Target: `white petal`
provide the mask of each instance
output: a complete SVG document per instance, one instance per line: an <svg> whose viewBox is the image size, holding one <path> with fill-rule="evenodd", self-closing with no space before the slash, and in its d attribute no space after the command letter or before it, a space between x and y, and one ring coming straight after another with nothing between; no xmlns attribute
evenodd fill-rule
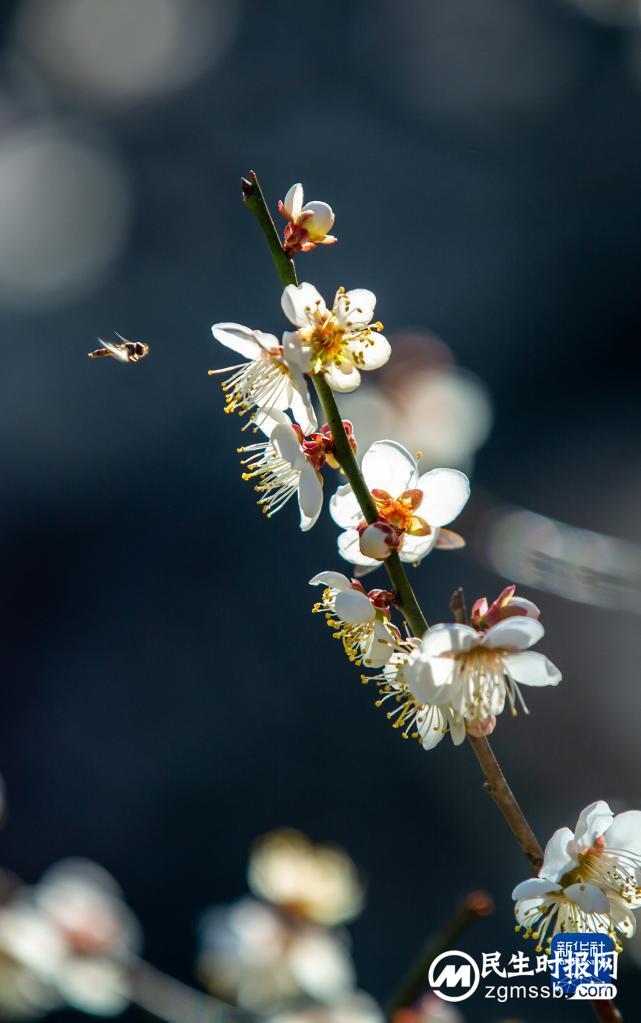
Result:
<svg viewBox="0 0 641 1023"><path fill-rule="evenodd" d="M312 312L317 311L322 315L326 315L327 309L323 298L314 286L306 282L303 282L297 286L288 284L284 289L281 300L281 306L286 317L297 327L303 327L309 325L312 321Z"/></svg>
<svg viewBox="0 0 641 1023"><path fill-rule="evenodd" d="M291 392L290 399L290 405L294 419L299 425L306 436L317 430L318 426L317 420L304 376L296 367L290 367Z"/></svg>
<svg viewBox="0 0 641 1023"><path fill-rule="evenodd" d="M641 856L641 811L632 810L617 815L605 834L606 846L613 849L631 851Z"/></svg>
<svg viewBox="0 0 641 1023"><path fill-rule="evenodd" d="M360 373L356 367L346 359L342 358L339 362L332 362L324 372L325 378L331 389L339 393L349 393L355 390L359 386L361 379Z"/></svg>
<svg viewBox="0 0 641 1023"><path fill-rule="evenodd" d="M362 465L362 472L369 489L382 489L390 493L392 497L398 497L405 491L416 487L418 473L415 459L407 449L397 442L390 440L382 440L374 443L363 456Z"/></svg>
<svg viewBox="0 0 641 1023"><path fill-rule="evenodd" d="M539 912L553 893L529 899L520 899L516 902L515 909L515 917L520 925L527 928L531 927Z"/></svg>
<svg viewBox="0 0 641 1023"><path fill-rule="evenodd" d="M383 335L372 332L366 341L360 338L352 340L348 346L354 356L360 368L367 371L378 369L387 363L391 354L391 347L389 341Z"/></svg>
<svg viewBox="0 0 641 1023"><path fill-rule="evenodd" d="M636 929L636 920L633 913L631 912L622 900L614 896L610 896L610 900L609 915L616 928L627 938L634 936Z"/></svg>
<svg viewBox="0 0 641 1023"><path fill-rule="evenodd" d="M591 848L597 838L605 834L613 821L613 814L608 804L603 800L592 803L581 811L574 831L574 842L577 850L582 851Z"/></svg>
<svg viewBox="0 0 641 1023"><path fill-rule="evenodd" d="M418 656L422 660L440 656L444 654L466 651L480 644L480 634L470 626L453 623L438 624L427 630L424 634L417 652L414 656Z"/></svg>
<svg viewBox="0 0 641 1023"><path fill-rule="evenodd" d="M557 667L544 655L534 651L529 650L503 656L503 663L510 677L519 684L533 686L541 686L558 685L562 677Z"/></svg>
<svg viewBox="0 0 641 1023"><path fill-rule="evenodd" d="M288 191L283 201L283 205L292 218L296 218L299 214L303 206L304 195L302 183L295 183Z"/></svg>
<svg viewBox="0 0 641 1023"><path fill-rule="evenodd" d="M349 624L358 625L372 621L375 617L376 613L368 597L360 591L352 588L338 592L335 599L336 615Z"/></svg>
<svg viewBox="0 0 641 1023"><path fill-rule="evenodd" d="M470 485L468 477L463 473L457 470L442 468L437 468L421 476L416 485L418 489L423 490L423 501L420 507L420 513L432 526L443 526L448 524L460 514L470 496Z"/></svg>
<svg viewBox="0 0 641 1023"><path fill-rule="evenodd" d="M284 360L289 368L297 370L301 373L310 373L312 364L311 349L304 339L299 331L284 331L282 337L282 345L284 352Z"/></svg>
<svg viewBox="0 0 641 1023"><path fill-rule="evenodd" d="M263 349L257 337L257 333L249 328L239 324L226 322L214 324L211 329L215 339L225 346L240 354L247 359L253 360L259 357ZM274 338L274 344L278 347L278 340Z"/></svg>
<svg viewBox="0 0 641 1023"><path fill-rule="evenodd" d="M368 667L375 668L382 667L387 664L394 652L394 644L389 632L384 623L377 619L374 624L371 638L363 652L363 664Z"/></svg>
<svg viewBox="0 0 641 1023"><path fill-rule="evenodd" d="M434 528L431 533L425 536L414 536L407 534L403 535L400 551L400 559L404 562L417 565L426 556L434 549L438 538L439 530Z"/></svg>
<svg viewBox="0 0 641 1023"><path fill-rule="evenodd" d="M510 601L509 606L512 607L519 607L528 617L539 618L541 612L537 605L536 605L531 601L522 597L513 596Z"/></svg>
<svg viewBox="0 0 641 1023"><path fill-rule="evenodd" d="M580 882L572 885L564 889L564 895L587 913L608 914L610 905L607 897L600 888L593 884Z"/></svg>
<svg viewBox="0 0 641 1023"><path fill-rule="evenodd" d="M421 711L417 717L416 722L416 726L422 742L423 748L427 750L435 748L441 741L447 732L448 728L448 724L446 714L441 708L430 706Z"/></svg>
<svg viewBox="0 0 641 1023"><path fill-rule="evenodd" d="M410 662L404 670L404 676L409 689L418 703L439 705L448 704L458 704L458 685L455 685L455 662L449 657L437 658L423 660L417 659Z"/></svg>
<svg viewBox="0 0 641 1023"><path fill-rule="evenodd" d="M356 498L349 484L344 484L339 486L330 500L330 513L335 522L344 529L348 529L359 525L363 520L363 514Z"/></svg>
<svg viewBox="0 0 641 1023"><path fill-rule="evenodd" d="M350 579L343 574L333 571L324 571L317 574L309 580L309 585L323 585L339 591L351 589L352 585Z"/></svg>
<svg viewBox="0 0 641 1023"><path fill-rule="evenodd" d="M105 957L89 957L85 960L80 956L69 957L57 978L57 984L63 997L73 1007L89 1014L101 1016L110 1016L119 1014L125 1009L129 1000L124 970Z"/></svg>
<svg viewBox="0 0 641 1023"><path fill-rule="evenodd" d="M255 427L261 430L266 436L270 438L278 426L291 430L291 423L287 415L283 412L272 407L267 411L259 408L254 415L252 421Z"/></svg>
<svg viewBox="0 0 641 1023"><path fill-rule="evenodd" d="M558 882L565 873L577 865L577 861L573 854L574 847L573 843L574 835L569 828L565 827L555 831L545 847L543 866L539 872L541 878Z"/></svg>
<svg viewBox="0 0 641 1023"><path fill-rule="evenodd" d="M450 729L450 733L452 741L455 746L459 746L465 741L467 734L465 719L461 716L450 711L449 713Z"/></svg>
<svg viewBox="0 0 641 1023"><path fill-rule="evenodd" d="M335 217L332 209L327 203L320 201L311 201L302 208L303 213L311 212L313 216L305 220L304 225L305 229L313 236L314 235L321 237L329 233L334 223Z"/></svg>
<svg viewBox="0 0 641 1023"><path fill-rule="evenodd" d="M541 878L529 878L515 887L512 893L512 898L515 900L527 899L526 900L543 898L546 894L561 891L560 887L557 883Z"/></svg>
<svg viewBox="0 0 641 1023"><path fill-rule="evenodd" d="M544 634L544 628L538 620L520 616L505 619L494 626L488 631L483 640L483 645L490 648L500 648L512 651L524 651L540 640Z"/></svg>
<svg viewBox="0 0 641 1023"><path fill-rule="evenodd" d="M337 543L339 552L345 559L353 564L360 566L374 568L379 566L381 562L368 558L361 553L359 543L359 536L356 529L349 529L339 535Z"/></svg>
<svg viewBox="0 0 641 1023"><path fill-rule="evenodd" d="M278 455L287 462L295 469L300 471L309 464L301 448L300 442L297 434L291 425L279 424L273 430L270 436L271 441Z"/></svg>
<svg viewBox="0 0 641 1023"><path fill-rule="evenodd" d="M307 460L301 470L298 491L298 500L300 511L300 527L303 532L311 529L319 517L323 501L323 488L321 479L316 471Z"/></svg>
<svg viewBox="0 0 641 1023"><path fill-rule="evenodd" d="M370 323L373 317L376 304L376 296L369 289L353 289L339 296L334 308L334 314L340 325L345 326L351 326L366 325Z"/></svg>

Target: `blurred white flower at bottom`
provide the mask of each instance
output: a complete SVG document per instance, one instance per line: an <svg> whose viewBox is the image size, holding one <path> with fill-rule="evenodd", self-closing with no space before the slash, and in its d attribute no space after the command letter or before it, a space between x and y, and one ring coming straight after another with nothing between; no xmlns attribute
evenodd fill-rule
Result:
<svg viewBox="0 0 641 1023"><path fill-rule="evenodd" d="M4 982L0 989L0 1014L14 1017L14 1005L23 1016L35 1016L54 1008L67 1006L96 1015L114 1015L124 1010L129 1002L128 969L139 943L140 936L137 922L121 898L119 889L109 874L97 865L84 860L67 860L52 868L34 888L21 887L0 911L0 976Z"/></svg>
<svg viewBox="0 0 641 1023"><path fill-rule="evenodd" d="M315 1005L276 1014L270 1018L270 1023L383 1023L384 1015L380 1007L369 995L361 991L356 991L347 995L336 1003L329 1006L321 1006Z"/></svg>
<svg viewBox="0 0 641 1023"><path fill-rule="evenodd" d="M201 929L202 950L197 963L197 972L204 985L213 993L254 1011L274 1011L291 1000L305 997L324 1003L333 1003L354 988L355 975L346 935L341 931L328 929L285 914L248 896L227 907L216 907L203 917Z"/></svg>

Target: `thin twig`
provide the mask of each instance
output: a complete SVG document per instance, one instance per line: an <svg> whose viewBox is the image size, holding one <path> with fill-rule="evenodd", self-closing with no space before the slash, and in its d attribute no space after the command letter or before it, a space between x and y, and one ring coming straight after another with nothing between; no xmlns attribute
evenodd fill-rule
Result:
<svg viewBox="0 0 641 1023"><path fill-rule="evenodd" d="M130 972L131 999L138 1007L162 1020L166 1023L257 1023L258 1017L237 1008L194 989L169 976L142 960L136 960Z"/></svg>
<svg viewBox="0 0 641 1023"><path fill-rule="evenodd" d="M458 946L460 938L471 925L481 917L491 914L494 910L493 898L487 893L480 890L469 894L461 905L423 949L412 965L396 991L386 1006L386 1015L388 1020L392 1020L396 1012L401 1009L411 1007L427 989L429 968L434 960L442 953Z"/></svg>

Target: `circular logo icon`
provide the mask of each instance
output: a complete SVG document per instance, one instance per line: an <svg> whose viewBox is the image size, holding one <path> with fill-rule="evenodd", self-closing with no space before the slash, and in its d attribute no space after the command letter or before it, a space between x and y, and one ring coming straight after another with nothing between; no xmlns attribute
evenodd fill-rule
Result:
<svg viewBox="0 0 641 1023"><path fill-rule="evenodd" d="M444 1000L451 1002L456 1002L464 1000L472 996L480 983L480 971L474 959L467 953L452 949L441 954L431 963L428 975L429 986L435 995Z"/></svg>

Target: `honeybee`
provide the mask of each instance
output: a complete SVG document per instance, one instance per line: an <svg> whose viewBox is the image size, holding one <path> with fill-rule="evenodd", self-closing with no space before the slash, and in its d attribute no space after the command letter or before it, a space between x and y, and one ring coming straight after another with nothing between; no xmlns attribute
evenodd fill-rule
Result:
<svg viewBox="0 0 641 1023"><path fill-rule="evenodd" d="M149 344L142 342L134 342L128 341L120 335L115 333L122 343L118 343L104 340L99 338L101 346L93 352L87 353L89 358L113 357L119 361L133 363L138 362L148 355L150 350Z"/></svg>

